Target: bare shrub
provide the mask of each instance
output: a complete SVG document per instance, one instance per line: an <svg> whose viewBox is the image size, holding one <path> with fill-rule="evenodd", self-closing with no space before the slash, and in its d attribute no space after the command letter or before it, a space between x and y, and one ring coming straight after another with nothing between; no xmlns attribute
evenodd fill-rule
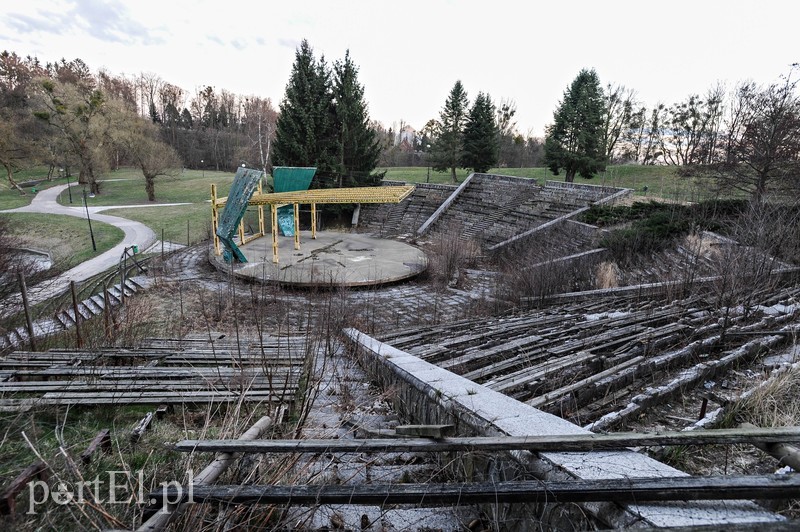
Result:
<svg viewBox="0 0 800 532"><path fill-rule="evenodd" d="M800 394L800 366L796 366L791 370L785 372L773 379L765 385L757 388L749 395L733 407L732 412L738 423L748 422L760 427L773 427L796 426L800 424L800 402L796 401Z"/></svg>
<svg viewBox="0 0 800 532"><path fill-rule="evenodd" d="M428 273L436 283L453 285L457 283L460 269L474 267L479 261L482 255L480 244L474 240L461 238L461 227L456 224L452 224L442 231L436 232L432 245L428 248L429 254L429 262Z"/></svg>
<svg viewBox="0 0 800 532"><path fill-rule="evenodd" d="M595 270L596 284L597 288L602 289L613 288L619 286L619 281L620 271L618 266L614 262L604 261L597 265Z"/></svg>

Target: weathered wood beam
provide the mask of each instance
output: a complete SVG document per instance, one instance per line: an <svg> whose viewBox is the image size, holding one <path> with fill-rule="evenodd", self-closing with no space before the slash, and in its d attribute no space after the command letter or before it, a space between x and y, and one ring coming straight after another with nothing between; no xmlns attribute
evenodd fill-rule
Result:
<svg viewBox="0 0 800 532"><path fill-rule="evenodd" d="M95 437L87 448L80 455L81 461L85 464L90 464L93 453L100 447L103 452L108 453L112 451L112 444L110 436L110 429L102 429Z"/></svg>
<svg viewBox="0 0 800 532"><path fill-rule="evenodd" d="M781 499L795 497L800 490L800 475L766 475L762 476L743 476L640 478L559 481L555 482L529 481L459 484L318 485L290 486L258 485L172 486L150 493L147 497L203 503L221 502L227 504L350 504L373 505L405 504L428 505L470 504L502 501L506 503L548 503L612 501L618 502L715 500L760 499Z"/></svg>
<svg viewBox="0 0 800 532"><path fill-rule="evenodd" d="M186 509L188 505L194 501L189 500L169 499L157 497L148 497L148 501L155 501L155 504L146 509L152 511L153 506L158 507L157 512L153 514L138 528L136 532L157 532L164 529L173 520ZM236 457L234 453L219 453L212 462L193 478L191 489L196 489L201 486L214 483L228 468L232 464ZM251 440L257 438L272 425L272 418L268 416L263 416L244 433L240 436L239 441Z"/></svg>
<svg viewBox="0 0 800 532"><path fill-rule="evenodd" d="M14 515L16 507L16 496L35 478L42 480L46 480L48 473L46 464L40 460L32 464L23 470L0 495L0 515Z"/></svg>
<svg viewBox="0 0 800 532"><path fill-rule="evenodd" d="M174 449L179 451L273 453L286 452L309 453L334 452L426 452L526 450L540 452L550 452L587 451L631 447L673 445L694 445L752 443L757 441L763 443L783 443L800 441L800 426L764 429L723 429L681 432L649 433L579 434L547 436L503 437L468 437L433 439L357 439L337 440L327 439L243 441L235 440L185 440L175 444Z"/></svg>
<svg viewBox="0 0 800 532"><path fill-rule="evenodd" d="M783 465L787 465L796 471L800 471L800 450L797 446L788 445L784 442L770 443L761 441L757 441L753 443L756 447L777 459ZM748 423L742 423L741 428L750 430L756 426Z"/></svg>

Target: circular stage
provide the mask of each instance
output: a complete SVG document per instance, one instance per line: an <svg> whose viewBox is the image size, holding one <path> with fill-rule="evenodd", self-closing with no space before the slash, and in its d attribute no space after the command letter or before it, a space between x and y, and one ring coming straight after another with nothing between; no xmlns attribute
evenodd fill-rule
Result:
<svg viewBox="0 0 800 532"><path fill-rule="evenodd" d="M275 264L272 259L272 241L269 234L239 247L249 262L233 264L233 271L236 276L257 281L290 285L302 287L370 286L396 282L414 277L424 271L428 264L427 258L422 251L410 245L398 241L375 238L365 234L325 231L317 233L317 238L312 240L310 231L300 231L300 250L294 250L294 237L279 237L279 263ZM226 264L221 256L214 255L212 250L211 261L219 270L229 271L230 265Z"/></svg>

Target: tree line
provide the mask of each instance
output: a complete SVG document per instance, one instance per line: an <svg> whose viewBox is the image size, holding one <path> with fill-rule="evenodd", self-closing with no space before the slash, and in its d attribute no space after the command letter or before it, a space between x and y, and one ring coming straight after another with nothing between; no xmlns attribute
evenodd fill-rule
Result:
<svg viewBox="0 0 800 532"><path fill-rule="evenodd" d="M154 199L153 180L183 167L231 171L243 164L270 172L272 165L317 166L320 178L316 186L342 186L374 183L376 166L425 165L454 176L456 167L481 172L497 166L547 166L556 175L591 177L613 163L680 165L717 178L721 187L745 191L758 200L778 185L797 184L800 143L800 103L794 65L788 74L770 85L742 82L730 92L720 85L670 105L660 103L649 109L638 100L635 91L622 85L602 85L595 70L583 69L564 92L543 140L518 132L515 121L516 103L507 99L496 104L489 94L479 92L471 103L461 81L456 81L437 118L429 120L405 148L395 142L398 132L371 120L357 68L348 53L330 66L323 57L318 59L305 39L298 48L284 97L276 110L269 98L236 95L207 85L190 93L154 75L117 76L103 70L94 75L81 59L44 63L6 51L0 53L0 162L12 187L16 170L36 164L49 165L49 178L61 171L70 176L76 170L80 180L98 194L97 175L125 164L141 168L149 198Z"/></svg>
<svg viewBox="0 0 800 532"><path fill-rule="evenodd" d="M603 89L596 71L583 68L566 90L554 113L553 123L547 127L544 148L544 163L556 176L563 170L566 181L573 181L576 174L588 179L611 163L630 163L675 165L690 168L693 173L714 177L720 188L743 192L759 203L768 192L800 190L800 97L797 90L797 80L792 78L798 66L793 64L789 73L774 83L759 85L751 81L739 83L729 94L720 84L708 90L704 95L694 94L669 106L658 104L649 110L637 100L635 91L611 83Z"/></svg>

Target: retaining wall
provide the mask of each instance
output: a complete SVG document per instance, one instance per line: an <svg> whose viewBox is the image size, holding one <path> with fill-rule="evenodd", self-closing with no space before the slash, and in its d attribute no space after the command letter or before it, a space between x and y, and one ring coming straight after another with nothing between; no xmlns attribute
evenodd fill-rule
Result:
<svg viewBox="0 0 800 532"><path fill-rule="evenodd" d="M458 435L508 436L582 434L588 431L556 416L546 413L445 370L368 336L355 329L347 329L343 332L355 345L364 369L385 387L393 391L395 407L400 414L416 423L435 424L454 424ZM605 526L616 528L719 525L778 522L784 519L749 501L700 501L696 502L640 504L585 503L580 511L575 505L549 505L542 507L521 509L497 504L487 510L501 514L504 525L513 530L540 530L543 525L557 529L569 526L578 529ZM585 453L534 453L520 451L491 457L485 462L469 468L474 476L503 481L526 475L549 480L685 476L682 472L634 451L601 451ZM537 520L531 520L531 512L535 512Z"/></svg>

